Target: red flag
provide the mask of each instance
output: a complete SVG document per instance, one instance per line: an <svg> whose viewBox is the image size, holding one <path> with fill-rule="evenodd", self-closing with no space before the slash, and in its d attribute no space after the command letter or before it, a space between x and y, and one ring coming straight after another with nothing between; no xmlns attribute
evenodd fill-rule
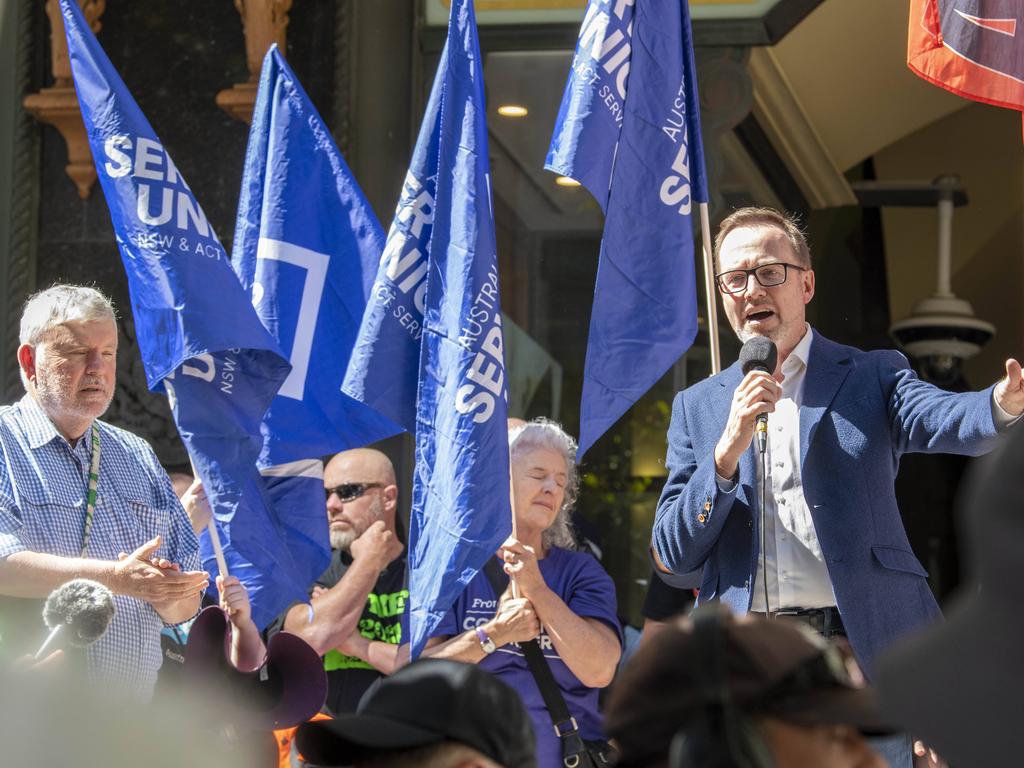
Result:
<svg viewBox="0 0 1024 768"><path fill-rule="evenodd" d="M911 0L908 39L907 64L915 73L932 83L966 98L1024 112L1024 4L1019 0Z"/></svg>

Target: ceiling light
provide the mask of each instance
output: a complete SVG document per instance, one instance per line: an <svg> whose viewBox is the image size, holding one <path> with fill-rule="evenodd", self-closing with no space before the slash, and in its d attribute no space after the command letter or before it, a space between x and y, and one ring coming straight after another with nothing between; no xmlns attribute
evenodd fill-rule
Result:
<svg viewBox="0 0 1024 768"><path fill-rule="evenodd" d="M524 117L528 115L528 110L525 106L514 104L506 104L498 107L497 110L498 114L505 117L516 118Z"/></svg>
<svg viewBox="0 0 1024 768"><path fill-rule="evenodd" d="M576 180L566 176L558 176L555 180L556 184L563 187L579 187L581 183Z"/></svg>

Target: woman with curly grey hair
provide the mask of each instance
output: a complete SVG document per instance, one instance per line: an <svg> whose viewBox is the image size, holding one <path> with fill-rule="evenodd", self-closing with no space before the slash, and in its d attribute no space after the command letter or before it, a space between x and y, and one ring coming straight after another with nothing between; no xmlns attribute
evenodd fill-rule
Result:
<svg viewBox="0 0 1024 768"><path fill-rule="evenodd" d="M539 766L562 766L562 746L518 643L536 637L584 740L603 740L597 701L599 690L610 683L621 652L621 631L616 615L616 597L612 580L591 554L575 551L570 515L578 490L575 441L555 422L540 419L511 427L509 434L515 533L498 552L489 577L482 572L475 577L440 624L423 655L477 663L517 689L534 722ZM502 572L518 587L518 597L513 597L511 585L499 596L491 584Z"/></svg>

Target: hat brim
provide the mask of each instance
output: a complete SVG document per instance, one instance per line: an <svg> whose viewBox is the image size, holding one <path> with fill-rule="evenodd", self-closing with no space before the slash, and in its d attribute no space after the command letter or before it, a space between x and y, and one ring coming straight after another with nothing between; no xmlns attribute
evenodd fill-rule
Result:
<svg viewBox="0 0 1024 768"><path fill-rule="evenodd" d="M253 672L241 672L230 663L230 624L224 610L212 605L202 611L190 630L185 652L184 672L187 680L193 684L231 693L224 719L252 728L275 729L291 727L308 719L322 707L327 695L326 675L319 655L301 638L286 632L278 632L268 643L266 661L261 669Z"/></svg>
<svg viewBox="0 0 1024 768"><path fill-rule="evenodd" d="M876 692L868 688L837 688L803 693L792 701L780 700L755 714L778 718L795 724L813 726L842 725L852 726L866 736L879 736L890 735L901 730L883 715Z"/></svg>
<svg viewBox="0 0 1024 768"><path fill-rule="evenodd" d="M348 765L368 752L386 749L405 749L437 743L446 738L444 734L387 718L365 714L340 715L336 719L308 722L300 725L296 733L296 742L299 752L307 762L325 766Z"/></svg>
<svg viewBox="0 0 1024 768"><path fill-rule="evenodd" d="M883 708L955 766L1005 765L1018 750L1019 708L1010 703L1020 699L1020 681L1024 679L1024 657L1020 651L1019 607L985 593L976 594L976 586L960 596L948 613L949 621L929 628L901 642L879 659L878 686Z"/></svg>

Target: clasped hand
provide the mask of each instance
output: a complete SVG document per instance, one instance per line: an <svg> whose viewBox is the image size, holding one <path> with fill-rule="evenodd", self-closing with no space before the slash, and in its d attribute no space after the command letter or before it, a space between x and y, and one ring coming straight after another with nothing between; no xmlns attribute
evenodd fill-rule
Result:
<svg viewBox="0 0 1024 768"><path fill-rule="evenodd" d="M499 599L497 613L489 624L489 635L496 645L502 645L513 642L524 642L536 638L540 632L540 623L531 602L525 597L514 598L508 589Z"/></svg>
<svg viewBox="0 0 1024 768"><path fill-rule="evenodd" d="M180 565L154 556L161 545L161 536L156 536L130 554L120 553L114 567L112 590L118 594L135 597L155 605L162 605L193 597L201 592L210 578L205 571L181 571Z"/></svg>
<svg viewBox="0 0 1024 768"><path fill-rule="evenodd" d="M513 537L509 537L499 550L499 554L504 562L504 571L518 588L521 595L528 598L535 597L545 588L546 584L540 571L537 556L533 547L524 544Z"/></svg>

